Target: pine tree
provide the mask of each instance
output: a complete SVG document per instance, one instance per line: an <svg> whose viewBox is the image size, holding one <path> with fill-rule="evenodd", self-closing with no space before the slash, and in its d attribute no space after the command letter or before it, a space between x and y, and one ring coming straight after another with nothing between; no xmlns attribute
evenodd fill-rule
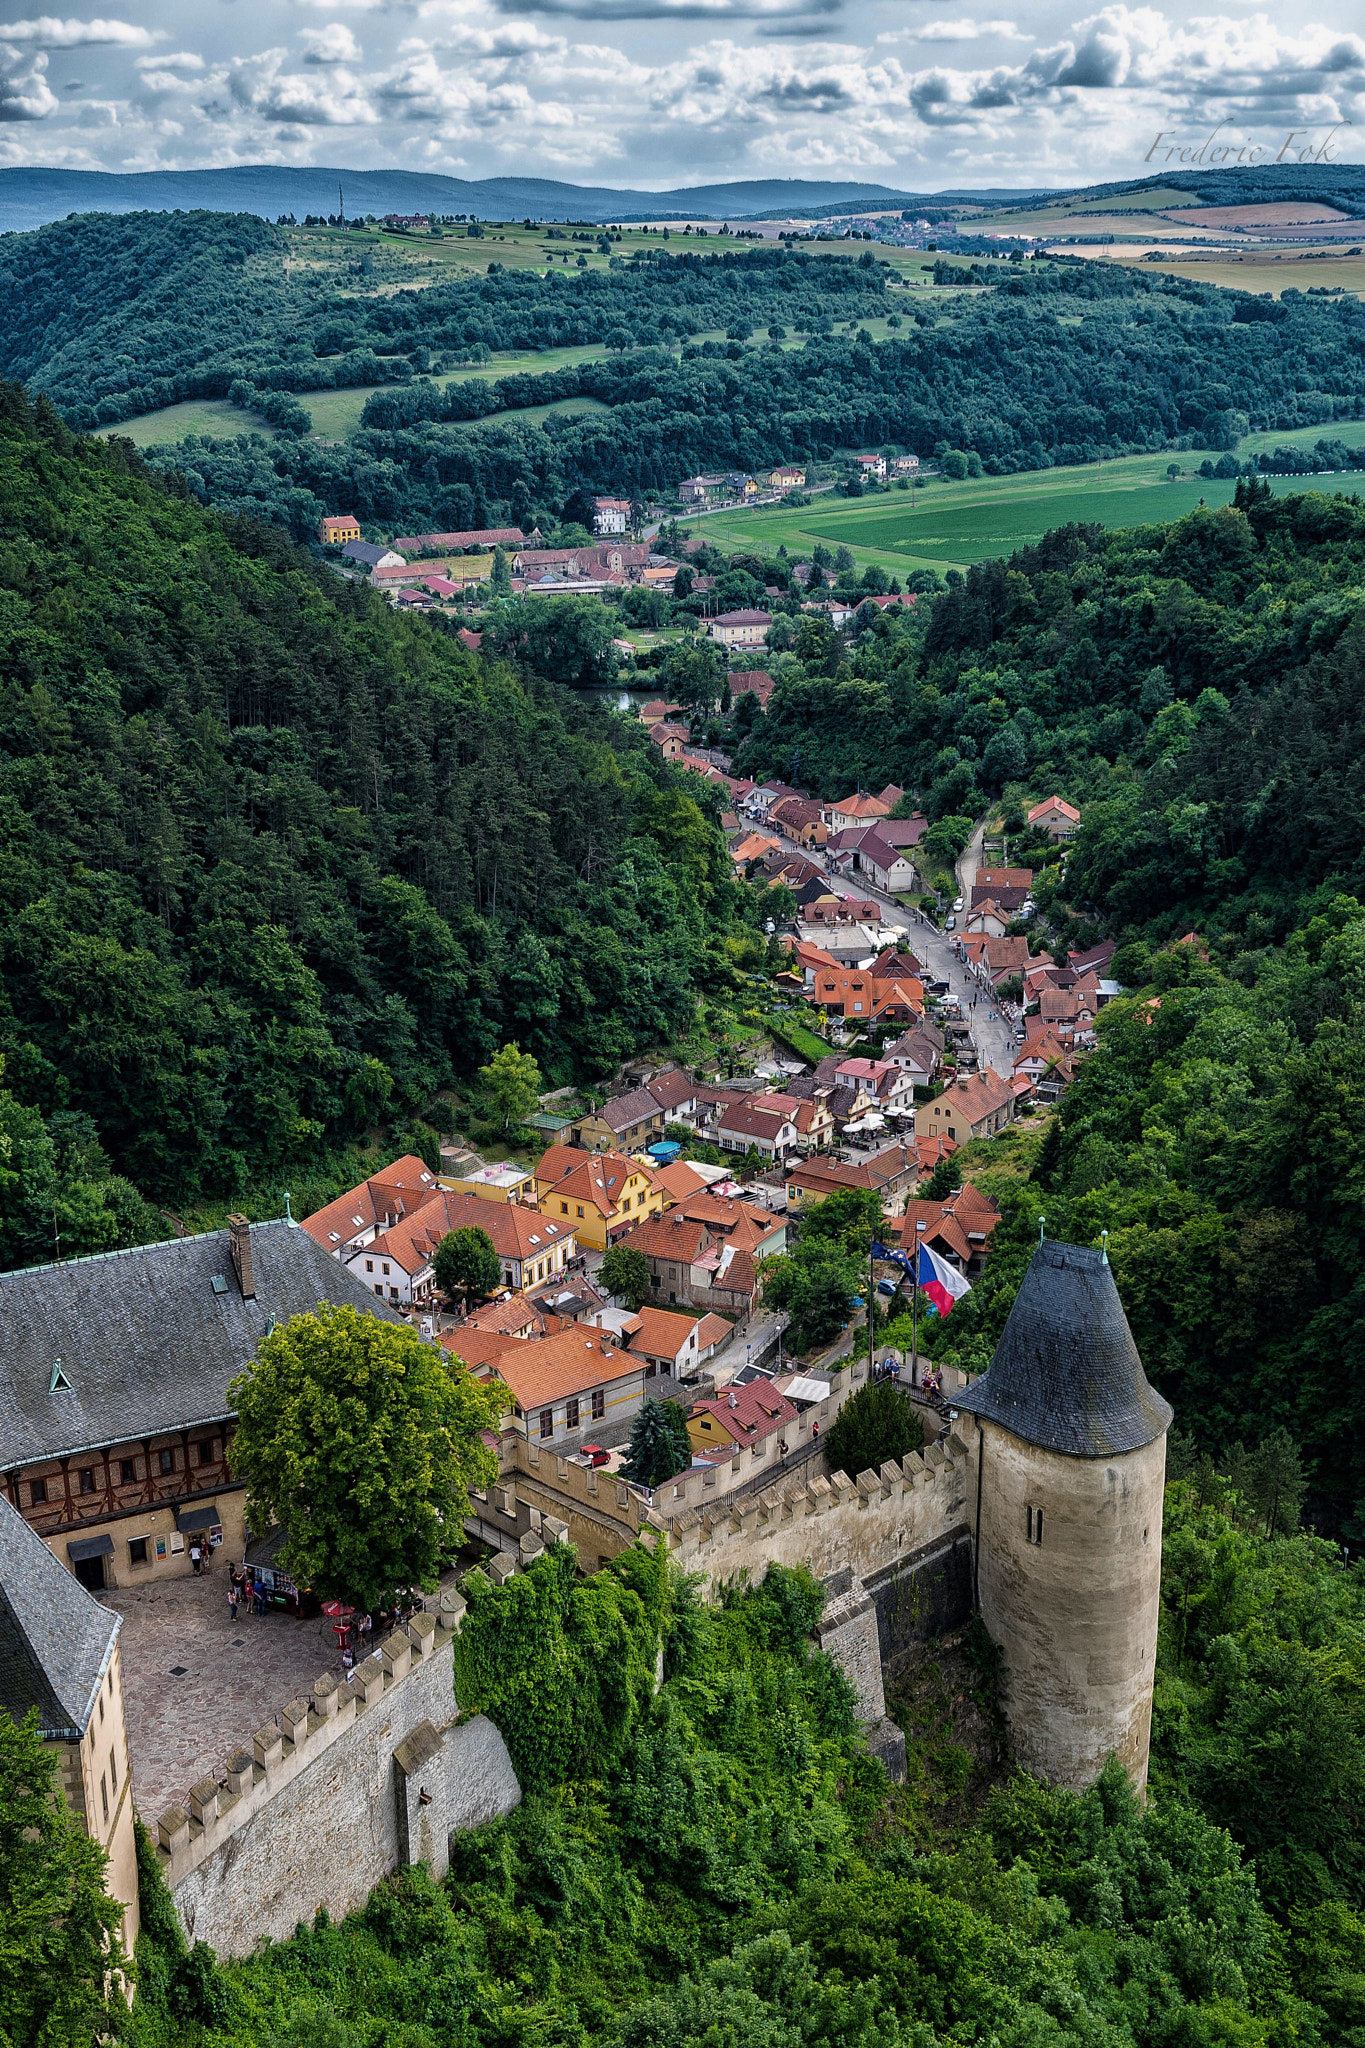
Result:
<svg viewBox="0 0 1365 2048"><path fill-rule="evenodd" d="M632 1424L627 1458L622 1468L622 1476L628 1480L653 1489L691 1465L691 1447L685 1415L678 1403L647 1400Z"/></svg>

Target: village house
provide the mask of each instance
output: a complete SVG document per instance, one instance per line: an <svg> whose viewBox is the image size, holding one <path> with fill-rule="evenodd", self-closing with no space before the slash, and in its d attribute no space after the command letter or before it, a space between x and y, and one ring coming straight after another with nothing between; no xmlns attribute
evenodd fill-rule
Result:
<svg viewBox="0 0 1365 2048"><path fill-rule="evenodd" d="M772 614L756 609L738 609L719 614L708 623L708 635L723 647L755 648L763 646L768 629L772 624Z"/></svg>
<svg viewBox="0 0 1365 2048"><path fill-rule="evenodd" d="M916 1243L926 1244L973 1281L981 1274L990 1246L991 1235L1002 1218L998 1204L979 1190L968 1180L939 1202L915 1197L907 1201L903 1216L887 1223L883 1241L909 1254Z"/></svg>
<svg viewBox="0 0 1365 2048"><path fill-rule="evenodd" d="M846 1082L853 1081L861 1087L869 1107L884 1113L897 1113L914 1107L914 1079L904 1068L893 1062L858 1056L841 1061L836 1071L838 1080Z"/></svg>
<svg viewBox="0 0 1365 2048"><path fill-rule="evenodd" d="M615 1151L587 1152L582 1147L550 1146L536 1169L541 1214L573 1228L581 1244L602 1251L620 1239L638 1220L663 1213L664 1196L651 1169Z"/></svg>
<svg viewBox="0 0 1365 2048"><path fill-rule="evenodd" d="M858 845L855 866L870 877L874 886L888 894L910 891L916 886L916 871L909 852L896 844L893 831L875 825L862 834Z"/></svg>
<svg viewBox="0 0 1365 2048"><path fill-rule="evenodd" d="M364 542L357 539L344 544L341 551L344 559L370 572L395 570L405 577L407 573L407 564L402 555L389 548Z"/></svg>
<svg viewBox="0 0 1365 2048"><path fill-rule="evenodd" d="M304 1229L286 1220L253 1225L234 1216L222 1230L6 1274L3 1281L5 1341L0 1348L0 1472L6 1497L62 1564L91 1591L189 1573L192 1539L240 1558L246 1543L243 1484L231 1475L227 1454L236 1420L226 1391L271 1328L326 1301L392 1319L392 1314Z"/></svg>
<svg viewBox="0 0 1365 2048"><path fill-rule="evenodd" d="M300 1226L324 1249L340 1260L358 1247L372 1242L377 1234L418 1211L439 1188L438 1178L416 1155L405 1155L304 1220Z"/></svg>
<svg viewBox="0 0 1365 2048"><path fill-rule="evenodd" d="M325 516L320 523L320 539L324 545L340 545L361 539L361 528L359 522L353 514Z"/></svg>
<svg viewBox="0 0 1365 2048"><path fill-rule="evenodd" d="M951 1082L941 1095L916 1107L914 1128L917 1137L945 1136L958 1146L974 1138L993 1137L1013 1119L1016 1099L1010 1082L989 1067L978 1074L962 1076Z"/></svg>
<svg viewBox="0 0 1365 2048"><path fill-rule="evenodd" d="M644 1090L652 1097L664 1114L666 1122L694 1123L698 1108L697 1085L685 1071L677 1066L660 1071L644 1083Z"/></svg>
<svg viewBox="0 0 1365 2048"><path fill-rule="evenodd" d="M478 1367L479 1377L499 1380L508 1387L513 1403L505 1424L538 1445L553 1446L588 1430L629 1421L644 1404L646 1359L622 1351L606 1331L577 1323L569 1328L535 1341L509 1338ZM447 1348L462 1357L460 1329L441 1338Z"/></svg>
<svg viewBox="0 0 1365 2048"><path fill-rule="evenodd" d="M649 737L652 743L659 748L663 760L677 760L682 757L689 741L687 728L663 722L651 726Z"/></svg>
<svg viewBox="0 0 1365 2048"><path fill-rule="evenodd" d="M1032 1092L1042 1101L1056 1100L1074 1077L1077 1064L1073 1046L1050 1025L1039 1027L1034 1019L1034 1025L1016 1057L1013 1068L1014 1078L1026 1080Z"/></svg>
<svg viewBox="0 0 1365 2048"><path fill-rule="evenodd" d="M797 1422L799 1410L767 1380L759 1379L694 1403L688 1418L688 1434L694 1453L732 1455L735 1450L755 1446Z"/></svg>
<svg viewBox="0 0 1365 2048"><path fill-rule="evenodd" d="M884 479L887 473L887 462L885 456L878 453L870 454L864 453L855 457L855 470L865 478Z"/></svg>
<svg viewBox="0 0 1365 2048"><path fill-rule="evenodd" d="M1028 896L1033 882L1033 871L1027 868L1015 867L983 867L978 868L973 887L972 902L992 898L1010 907L1019 907Z"/></svg>
<svg viewBox="0 0 1365 2048"><path fill-rule="evenodd" d="M631 520L631 506L628 500L599 496L592 500L594 533L601 535L623 535L629 531Z"/></svg>
<svg viewBox="0 0 1365 2048"><path fill-rule="evenodd" d="M967 932L1003 938L1015 914L1001 906L989 897L967 911L963 926Z"/></svg>
<svg viewBox="0 0 1365 2048"><path fill-rule="evenodd" d="M768 819L779 828L786 838L802 846L824 846L828 836L828 829L823 820L819 805L812 801L792 796L784 798L771 806Z"/></svg>
<svg viewBox="0 0 1365 2048"><path fill-rule="evenodd" d="M1025 815L1028 829L1043 833L1055 843L1070 839L1074 834L1080 822L1080 812L1055 794L1035 806Z"/></svg>
<svg viewBox="0 0 1365 2048"><path fill-rule="evenodd" d="M701 1364L699 1318L644 1305L626 1325L622 1335L623 1346L633 1358L645 1360L645 1376L647 1380L661 1374L676 1379L693 1377Z"/></svg>
<svg viewBox="0 0 1365 2048"><path fill-rule="evenodd" d="M779 1161L799 1146L799 1135L791 1112L787 1108L766 1106L766 1097L752 1095L721 1111L714 1128L714 1141L722 1150L740 1153L755 1151L767 1159Z"/></svg>
<svg viewBox="0 0 1365 2048"><path fill-rule="evenodd" d="M918 471L920 464L920 457L916 454L911 453L895 457L891 464L892 471L898 475L911 475Z"/></svg>
<svg viewBox="0 0 1365 2048"><path fill-rule="evenodd" d="M619 1150L625 1152L641 1150L661 1136L667 1117L663 1105L645 1088L636 1088L623 1095L612 1098L580 1119L575 1127L581 1144L591 1151Z"/></svg>
<svg viewBox="0 0 1365 2048"><path fill-rule="evenodd" d="M916 1086L927 1086L932 1082L941 1065L943 1046L943 1033L927 1017L920 1019L899 1038L884 1048L882 1058L908 1074Z"/></svg>
<svg viewBox="0 0 1365 2048"><path fill-rule="evenodd" d="M543 1216L538 1210L519 1201L504 1201L481 1194L457 1193L438 1187L431 1200L411 1215L379 1233L367 1244L345 1255L344 1262L352 1274L376 1295L396 1306L419 1306L435 1299L438 1293L433 1264L436 1248L450 1231L473 1226L487 1234L500 1260L503 1285L518 1293L561 1275L578 1253L573 1226Z"/></svg>
<svg viewBox="0 0 1365 2048"><path fill-rule="evenodd" d="M803 468L788 465L775 468L768 473L766 481L771 489L783 491L804 488L806 481L806 473Z"/></svg>
<svg viewBox="0 0 1365 2048"><path fill-rule="evenodd" d="M753 1312L758 1288L756 1260L778 1254L786 1244L784 1220L750 1204L705 1196L681 1201L665 1215L640 1223L625 1242L643 1254L649 1266L651 1295L657 1300L745 1319Z"/></svg>
<svg viewBox="0 0 1365 2048"><path fill-rule="evenodd" d="M440 1175L440 1185L452 1193L476 1195L491 1201L518 1201L533 1208L537 1206L534 1173L509 1161L475 1167L466 1172L454 1172Z"/></svg>
<svg viewBox="0 0 1365 2048"><path fill-rule="evenodd" d="M0 1496L0 1702L20 1724L33 1711L42 1748L56 1755L58 1803L107 1859L100 1883L122 1909L121 1946L130 1957L139 1931L139 1899L133 1799L119 1639L124 1622L77 1582L7 1500ZM23 1840L22 1807L10 1809L10 1828ZM8 1923L13 1942L17 1923Z"/></svg>
<svg viewBox="0 0 1365 2048"><path fill-rule="evenodd" d="M842 1189L852 1187L874 1190L880 1197L886 1214L900 1213L908 1193L916 1187L928 1169L914 1143L895 1143L865 1162L851 1163L828 1159L812 1159L788 1166L785 1175L788 1214L799 1215L804 1209ZM947 1153L955 1149L951 1144L946 1147Z"/></svg>

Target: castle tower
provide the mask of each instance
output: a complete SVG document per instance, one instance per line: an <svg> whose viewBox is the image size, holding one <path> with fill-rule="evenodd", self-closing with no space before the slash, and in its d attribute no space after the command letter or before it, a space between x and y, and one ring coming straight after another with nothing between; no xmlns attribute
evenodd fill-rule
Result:
<svg viewBox="0 0 1365 2048"><path fill-rule="evenodd" d="M1106 1257L1094 1249L1047 1241L1036 1250L987 1373L954 1402L976 1421L974 1502L976 1594L985 1624L1005 1657L1004 1707L1015 1755L1026 1768L1052 1782L1081 1790L1096 1779L1110 1753L1116 1753L1139 1790L1146 1784L1158 1622L1166 1431L1173 1413L1146 1378Z"/></svg>

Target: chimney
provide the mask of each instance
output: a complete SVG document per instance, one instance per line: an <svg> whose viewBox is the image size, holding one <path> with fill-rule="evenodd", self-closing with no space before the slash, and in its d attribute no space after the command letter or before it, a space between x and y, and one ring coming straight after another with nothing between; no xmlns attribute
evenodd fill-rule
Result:
<svg viewBox="0 0 1365 2048"><path fill-rule="evenodd" d="M241 1214L230 1214L227 1219L232 1261L244 1300L253 1300L255 1296L252 1253L249 1222Z"/></svg>

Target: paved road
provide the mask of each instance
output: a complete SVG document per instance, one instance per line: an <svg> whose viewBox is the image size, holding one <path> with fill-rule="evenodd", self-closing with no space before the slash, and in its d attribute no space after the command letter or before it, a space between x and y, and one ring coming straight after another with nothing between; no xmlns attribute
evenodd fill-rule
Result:
<svg viewBox="0 0 1365 2048"><path fill-rule="evenodd" d="M910 911L893 896L880 893L860 874L855 885L845 884L844 893L876 901L885 912L885 923L905 930L910 950L925 963L930 978L948 981L951 994L960 1000L964 1018L968 1019L981 1067L990 1066L1003 1075L1011 1075L1017 1042L1007 1020L991 1006L969 968L958 958L950 939L917 912ZM970 876L974 878L980 855L983 827L979 826L959 866L959 877L970 858ZM962 891L964 902L969 901L970 882Z"/></svg>

